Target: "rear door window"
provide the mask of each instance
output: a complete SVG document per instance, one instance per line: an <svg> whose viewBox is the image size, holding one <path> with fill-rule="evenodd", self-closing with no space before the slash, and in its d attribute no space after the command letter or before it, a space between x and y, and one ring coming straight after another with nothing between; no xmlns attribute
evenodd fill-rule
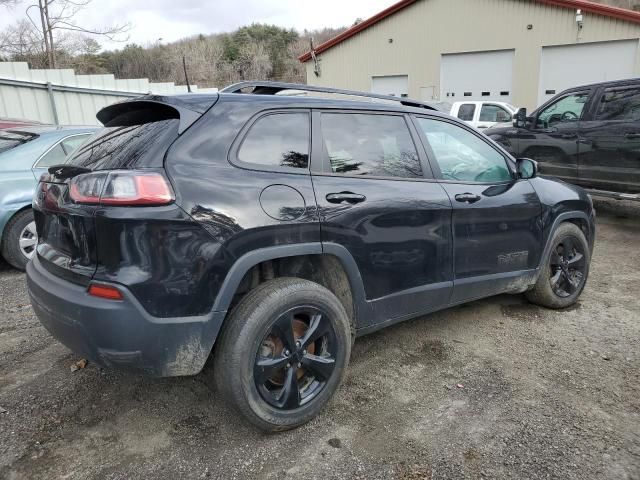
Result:
<svg viewBox="0 0 640 480"><path fill-rule="evenodd" d="M238 160L243 163L266 167L284 167L302 169L308 169L309 161L310 137L310 127L309 114L305 112L293 112L291 113L273 113L260 117L251 127L241 143L237 156Z"/></svg>
<svg viewBox="0 0 640 480"><path fill-rule="evenodd" d="M458 114L458 118L464 121L473 121L476 109L476 104L463 104L459 106Z"/></svg>
<svg viewBox="0 0 640 480"><path fill-rule="evenodd" d="M627 88L625 89L610 89L605 91L601 99L596 116L596 120L611 121L640 121L640 88Z"/></svg>
<svg viewBox="0 0 640 480"><path fill-rule="evenodd" d="M404 117L395 115L343 113L321 113L321 120L324 151L333 173L346 175L403 178L422 178L422 170L417 151Z"/></svg>

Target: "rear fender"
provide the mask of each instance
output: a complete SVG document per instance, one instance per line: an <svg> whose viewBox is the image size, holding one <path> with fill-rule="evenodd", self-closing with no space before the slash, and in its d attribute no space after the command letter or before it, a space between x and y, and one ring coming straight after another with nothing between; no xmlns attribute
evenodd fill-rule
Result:
<svg viewBox="0 0 640 480"><path fill-rule="evenodd" d="M219 291L213 308L214 312L223 312L227 311L240 284L246 273L250 271L253 267L265 261L294 256L330 254L338 258L346 272L350 283L354 305L354 323L359 326L358 317L366 306L364 288L360 274L355 261L345 247L337 244L313 242L309 243L267 247L246 253L235 262L228 273Z"/></svg>

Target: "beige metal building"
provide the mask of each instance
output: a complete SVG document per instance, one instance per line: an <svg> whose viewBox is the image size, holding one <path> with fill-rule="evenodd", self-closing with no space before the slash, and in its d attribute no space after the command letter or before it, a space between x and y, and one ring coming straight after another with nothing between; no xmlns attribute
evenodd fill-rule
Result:
<svg viewBox="0 0 640 480"><path fill-rule="evenodd" d="M640 76L640 13L581 0L402 0L371 18L362 22L300 57L306 64L307 80L309 84L361 90L431 101L500 100L531 109L566 88L587 83Z"/></svg>

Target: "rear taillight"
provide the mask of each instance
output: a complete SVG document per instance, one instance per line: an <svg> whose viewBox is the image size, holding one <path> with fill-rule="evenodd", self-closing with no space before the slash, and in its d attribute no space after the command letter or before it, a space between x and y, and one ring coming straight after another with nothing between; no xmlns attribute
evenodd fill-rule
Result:
<svg viewBox="0 0 640 480"><path fill-rule="evenodd" d="M165 205L174 201L174 196L167 180L162 174L155 172L127 171L113 171L111 172L98 172L78 175L70 180L70 197L75 203L108 205L135 206Z"/></svg>

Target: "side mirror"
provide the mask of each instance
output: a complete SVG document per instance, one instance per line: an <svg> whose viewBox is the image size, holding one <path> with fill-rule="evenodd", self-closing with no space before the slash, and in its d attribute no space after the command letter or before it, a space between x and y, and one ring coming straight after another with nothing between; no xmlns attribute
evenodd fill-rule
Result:
<svg viewBox="0 0 640 480"><path fill-rule="evenodd" d="M516 167L518 178L523 179L528 179L535 178L538 174L538 166L537 162L531 159L527 158L520 158L516 160Z"/></svg>
<svg viewBox="0 0 640 480"><path fill-rule="evenodd" d="M526 126L527 116L527 112L526 108L520 108L513 117L513 126L517 128L523 128Z"/></svg>

